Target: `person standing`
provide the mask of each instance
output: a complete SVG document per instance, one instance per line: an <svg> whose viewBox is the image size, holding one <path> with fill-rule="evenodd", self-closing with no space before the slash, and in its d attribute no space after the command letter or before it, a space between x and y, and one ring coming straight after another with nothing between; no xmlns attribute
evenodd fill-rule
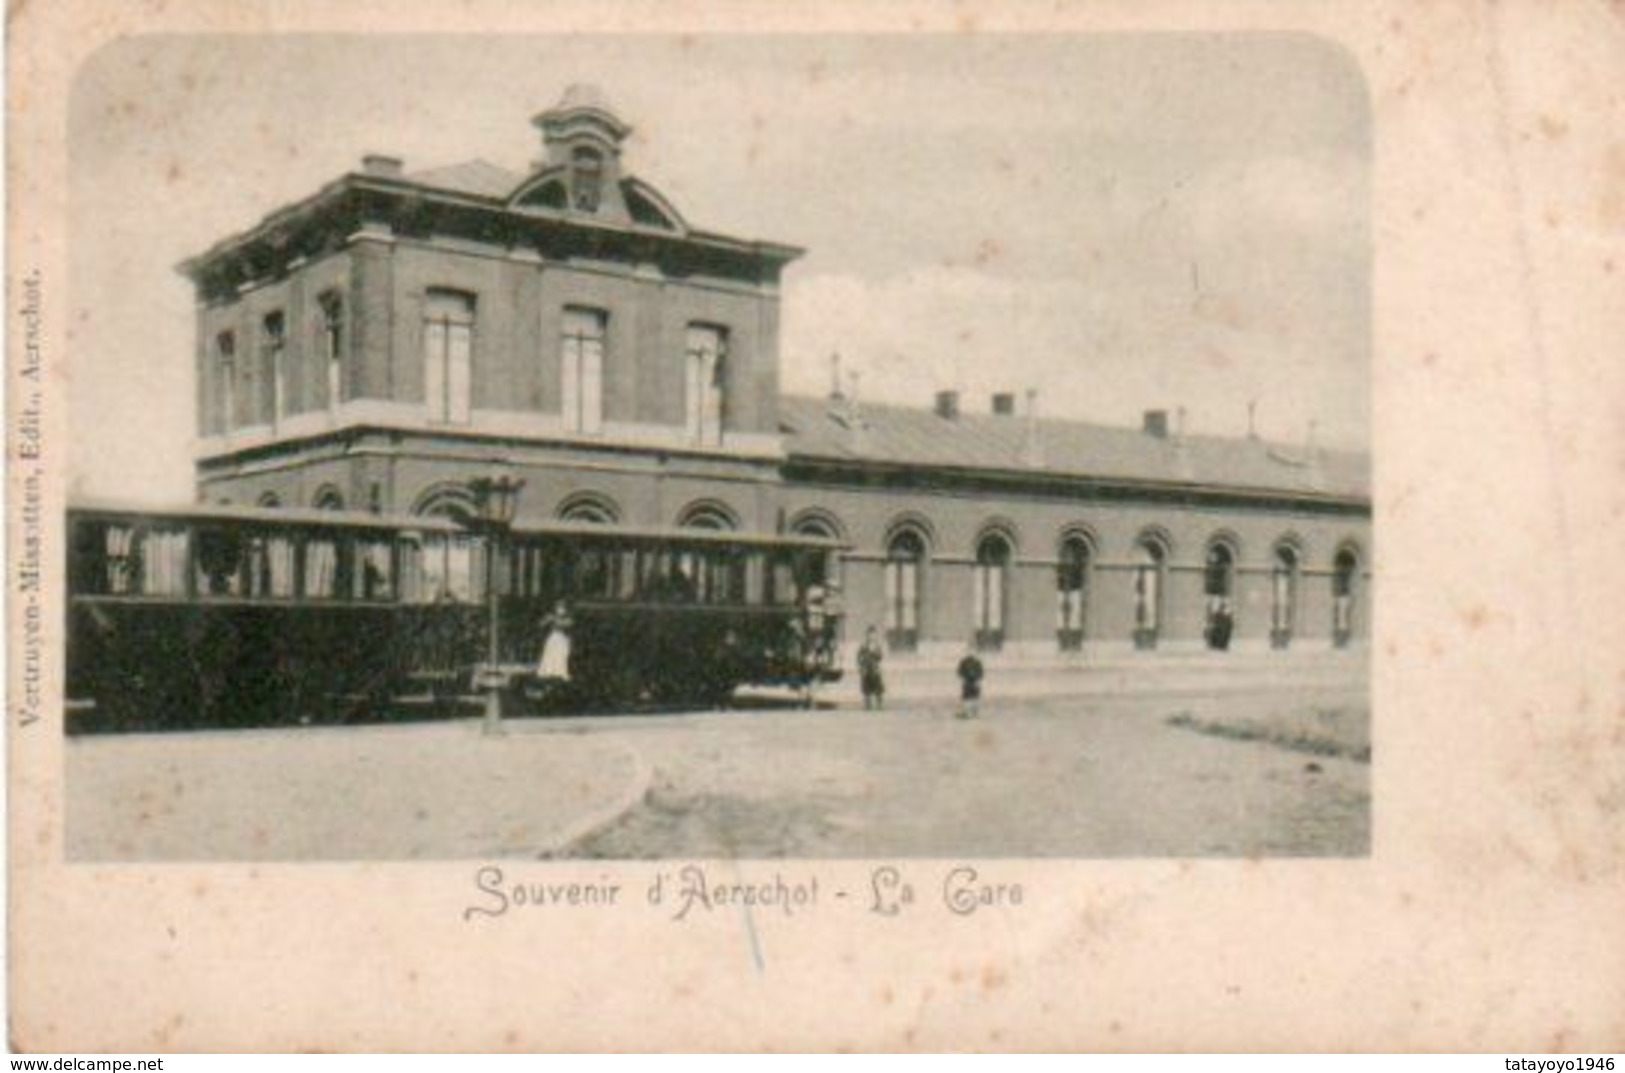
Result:
<svg viewBox="0 0 1625 1073"><path fill-rule="evenodd" d="M574 624L565 601L558 601L550 615L545 616L541 624L546 633L537 673L542 685L549 691L556 691L569 682L572 645L571 631Z"/></svg>
<svg viewBox="0 0 1625 1073"><path fill-rule="evenodd" d="M882 670L883 650L876 628L870 625L865 634L864 640L857 653L857 661L865 710L883 708L885 689Z"/></svg>
<svg viewBox="0 0 1625 1073"><path fill-rule="evenodd" d="M961 684L961 700L957 715L963 719L973 719L978 716L982 682L984 675L984 667L976 653L974 641L967 645L966 653L959 663L957 669Z"/></svg>

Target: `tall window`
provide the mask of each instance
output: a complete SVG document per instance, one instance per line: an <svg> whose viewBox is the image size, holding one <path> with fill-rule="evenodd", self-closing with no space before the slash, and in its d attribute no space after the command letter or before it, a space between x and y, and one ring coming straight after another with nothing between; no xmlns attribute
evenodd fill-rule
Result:
<svg viewBox="0 0 1625 1073"><path fill-rule="evenodd" d="M1057 636L1059 647L1064 651L1081 650L1085 631L1085 616L1088 579L1091 559L1089 545L1082 537L1074 536L1066 539L1061 546L1057 571Z"/></svg>
<svg viewBox="0 0 1625 1073"><path fill-rule="evenodd" d="M727 353L727 332L720 327L696 324L688 326L685 359L685 384L686 424L690 437L702 445L718 445L721 440Z"/></svg>
<svg viewBox="0 0 1625 1073"><path fill-rule="evenodd" d="M1145 537L1136 545L1134 575L1135 617L1134 639L1136 647L1148 649L1156 646L1160 632L1163 607L1163 582L1167 553L1161 542L1152 537Z"/></svg>
<svg viewBox="0 0 1625 1073"><path fill-rule="evenodd" d="M344 306L342 296L336 292L327 292L320 297L321 323L319 352L322 356L326 374L328 409L335 410L343 400L343 383L345 340Z"/></svg>
<svg viewBox="0 0 1625 1073"><path fill-rule="evenodd" d="M475 300L472 295L448 290L430 290L426 296L423 332L425 367L425 397L430 421L464 424L470 420L472 340L475 314Z"/></svg>
<svg viewBox="0 0 1625 1073"><path fill-rule="evenodd" d="M1235 556L1228 544L1216 541L1209 546L1204 566L1204 593L1206 600L1207 623L1205 636L1208 647L1215 650L1227 650L1233 629L1234 608L1233 604Z"/></svg>
<svg viewBox="0 0 1625 1073"><path fill-rule="evenodd" d="M602 379L608 317L604 311L581 308L568 308L564 311L562 333L562 407L566 429L577 432L596 433L602 429Z"/></svg>
<svg viewBox="0 0 1625 1073"><path fill-rule="evenodd" d="M574 150L571 160L572 170L572 204L575 209L586 212L596 212L600 206L603 165L601 155L594 149L583 147Z"/></svg>
<svg viewBox="0 0 1625 1073"><path fill-rule="evenodd" d="M1008 575L1011 553L1010 543L1000 534L989 534L980 541L976 550L976 562L973 573L973 611L977 646L984 650L996 651L1002 647L1008 604Z"/></svg>
<svg viewBox="0 0 1625 1073"><path fill-rule="evenodd" d="M216 428L223 433L231 432L236 422L236 375L235 334L229 330L218 333L215 342L215 356L217 387L216 399L218 408Z"/></svg>
<svg viewBox="0 0 1625 1073"><path fill-rule="evenodd" d="M1271 642L1273 647L1286 648L1290 644L1294 628L1298 567L1298 556L1291 546L1283 544L1275 549L1272 576L1272 593Z"/></svg>
<svg viewBox="0 0 1625 1073"><path fill-rule="evenodd" d="M903 530L895 535L887 546L884 587L886 603L885 621L888 644L895 651L913 651L918 643L921 606L921 568L926 555L926 546L920 535L911 530Z"/></svg>
<svg viewBox="0 0 1625 1073"><path fill-rule="evenodd" d="M269 412L265 415L273 426L280 423L287 414L286 367L286 345L285 318L281 311L273 311L263 318L261 339L263 376L269 387Z"/></svg>
<svg viewBox="0 0 1625 1073"><path fill-rule="evenodd" d="M1352 550L1344 549L1338 552L1334 560L1334 569L1332 578L1333 594L1333 642L1336 647L1346 647L1352 638L1354 629L1355 589L1358 566L1357 557Z"/></svg>

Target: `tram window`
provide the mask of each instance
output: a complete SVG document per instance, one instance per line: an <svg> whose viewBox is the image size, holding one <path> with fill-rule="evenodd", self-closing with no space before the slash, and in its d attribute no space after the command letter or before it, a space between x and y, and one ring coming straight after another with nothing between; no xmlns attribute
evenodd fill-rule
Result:
<svg viewBox="0 0 1625 1073"><path fill-rule="evenodd" d="M180 528L163 528L146 531L142 545L142 592L148 595L180 596L187 592L188 561L190 554L190 533Z"/></svg>
<svg viewBox="0 0 1625 1073"><path fill-rule="evenodd" d="M197 549L196 564L197 588L200 593L213 596L242 595L244 590L244 561L242 541L236 533L222 528L201 528L196 535Z"/></svg>
<svg viewBox="0 0 1625 1073"><path fill-rule="evenodd" d="M753 550L743 554L743 598L745 603L755 606L765 603L765 563L764 554L758 550Z"/></svg>
<svg viewBox="0 0 1625 1073"><path fill-rule="evenodd" d="M366 540L357 545L359 568L356 572L357 593L360 598L368 600L388 600L394 598L393 567L390 543L383 540Z"/></svg>
<svg viewBox="0 0 1625 1073"><path fill-rule="evenodd" d="M254 535L247 540L247 557L249 572L248 596L266 598L286 598L294 596L295 550L293 541L285 535Z"/></svg>
<svg viewBox="0 0 1625 1073"><path fill-rule="evenodd" d="M474 598L474 544L467 536L435 534L424 539L421 557L421 581L424 598L433 601L449 600L470 601Z"/></svg>
<svg viewBox="0 0 1625 1073"><path fill-rule="evenodd" d="M139 567L139 557L136 544L136 535L133 527L125 525L109 525L106 530L105 554L106 574L105 592L115 595L131 594L137 591L137 574Z"/></svg>
<svg viewBox="0 0 1625 1073"><path fill-rule="evenodd" d="M306 541L304 549L304 595L311 598L330 599L339 595L341 591L339 584L339 547L331 538L316 537Z"/></svg>

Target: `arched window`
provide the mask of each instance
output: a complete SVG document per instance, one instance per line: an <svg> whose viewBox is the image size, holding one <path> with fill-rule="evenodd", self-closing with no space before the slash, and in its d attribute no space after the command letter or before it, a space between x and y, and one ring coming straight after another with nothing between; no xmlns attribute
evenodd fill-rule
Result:
<svg viewBox="0 0 1625 1073"><path fill-rule="evenodd" d="M313 499L312 504L315 509L337 511L344 509L344 498L338 488L332 485L323 485L317 492Z"/></svg>
<svg viewBox="0 0 1625 1073"><path fill-rule="evenodd" d="M1134 568L1135 621L1134 642L1137 648L1146 649L1155 648L1159 638L1164 610L1163 584L1168 554L1166 545L1155 535L1147 535L1140 538L1135 547Z"/></svg>
<svg viewBox="0 0 1625 1073"><path fill-rule="evenodd" d="M1086 539L1078 535L1072 535L1063 540L1059 550L1057 569L1057 638L1060 649L1064 651L1076 651L1082 648L1086 627L1087 596L1092 562L1091 547Z"/></svg>
<svg viewBox="0 0 1625 1073"><path fill-rule="evenodd" d="M563 499L557 510L557 516L560 520L581 523L612 525L619 521L620 513L615 503L607 497L591 492L580 492Z"/></svg>
<svg viewBox="0 0 1625 1073"><path fill-rule="evenodd" d="M1206 601L1206 627L1205 638L1209 649L1221 651L1228 650L1234 626L1235 553L1227 540L1215 539L1208 547L1204 564L1204 594Z"/></svg>
<svg viewBox="0 0 1625 1073"><path fill-rule="evenodd" d="M427 292L424 308L423 339L425 370L425 398L430 421L446 423L467 424L471 412L472 338L475 316L475 298L463 292L435 289Z"/></svg>
<svg viewBox="0 0 1625 1073"><path fill-rule="evenodd" d="M689 505L678 516L678 523L681 527L725 531L735 530L739 527L738 519L731 510L719 503L701 502Z"/></svg>
<svg viewBox="0 0 1625 1073"><path fill-rule="evenodd" d="M841 554L838 550L832 549L826 552L808 556L807 580L809 584L820 585L828 589L841 590L843 581L843 567ZM842 537L836 523L823 516L814 514L799 518L791 525L791 531L796 534L831 541L840 541Z"/></svg>
<svg viewBox="0 0 1625 1073"><path fill-rule="evenodd" d="M1012 556L1011 545L1007 537L999 533L988 533L978 542L973 577L973 611L976 646L983 651L998 651L1003 645L1009 600L1008 593L1009 568Z"/></svg>
<svg viewBox="0 0 1625 1073"><path fill-rule="evenodd" d="M1298 552L1289 544L1283 543L1276 546L1273 557L1271 615L1271 647L1284 649L1290 645L1294 629L1298 581L1299 561Z"/></svg>
<svg viewBox="0 0 1625 1073"><path fill-rule="evenodd" d="M280 497L276 492L268 491L261 494L256 501L257 506L263 508L278 508L282 505Z"/></svg>
<svg viewBox="0 0 1625 1073"><path fill-rule="evenodd" d="M901 529L887 543L884 573L885 621L888 646L894 651L911 652L918 647L922 606L921 593L922 568L927 556L927 546L920 534L912 529Z"/></svg>
<svg viewBox="0 0 1625 1073"><path fill-rule="evenodd" d="M603 165L602 156L597 150L580 146L572 152L571 163L572 204L575 209L585 212L596 212L600 206Z"/></svg>
<svg viewBox="0 0 1625 1073"><path fill-rule="evenodd" d="M1335 555L1332 579L1333 593L1333 641L1335 647L1346 647L1353 637L1355 625L1356 589L1358 574L1358 557L1351 548L1343 548Z"/></svg>

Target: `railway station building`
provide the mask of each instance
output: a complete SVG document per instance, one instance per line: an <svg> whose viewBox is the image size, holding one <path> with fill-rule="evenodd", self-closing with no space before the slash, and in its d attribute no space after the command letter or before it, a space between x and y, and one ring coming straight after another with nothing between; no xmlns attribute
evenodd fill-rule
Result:
<svg viewBox="0 0 1625 1073"><path fill-rule="evenodd" d="M1188 435L1176 413L1149 411L1135 427L1106 427L1037 414L1029 395L969 400L952 391L928 392L917 409L857 400L836 384L825 397L791 397L780 391L779 303L801 249L700 228L622 159L629 128L595 89L577 86L537 118L541 158L526 175L480 161L418 171L380 155L184 263L197 292L197 496L203 502L370 510L394 516L468 511L470 481L499 461L525 479L519 520L564 519L649 528L699 527L833 536L848 548L830 585L844 610L849 645L873 624L899 658L925 660L956 654L972 639L996 660L1073 661L1115 653L1166 653L1220 647L1283 653L1363 645L1368 635L1372 544L1368 457L1309 445Z"/></svg>

